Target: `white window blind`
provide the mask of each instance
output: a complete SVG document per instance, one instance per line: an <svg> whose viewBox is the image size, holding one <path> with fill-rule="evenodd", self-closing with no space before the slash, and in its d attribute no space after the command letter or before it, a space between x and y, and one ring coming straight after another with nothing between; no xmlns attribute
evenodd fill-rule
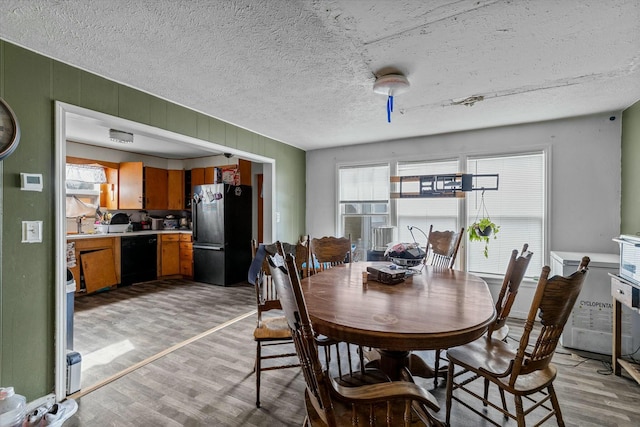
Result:
<svg viewBox="0 0 640 427"><path fill-rule="evenodd" d="M407 227L412 226L417 227L428 234L429 228L433 223L434 230L444 231L458 229L458 200L454 198L409 198L405 199L397 199L397 220L399 241L410 243L413 239ZM448 160L446 161L435 161L403 162L397 164L398 176L425 175L445 174L458 173L458 160ZM420 244L426 244L426 238L421 234L414 232L414 236Z"/></svg>
<svg viewBox="0 0 640 427"><path fill-rule="evenodd" d="M538 153L498 157L473 158L468 160L467 171L472 174L499 174L499 191L485 191L484 200L488 213L492 221L501 227L495 240L491 238L488 248L488 259L483 256L484 242L471 242L467 240L467 270L476 273L504 274L508 260L513 249L520 251L524 243L529 243L529 250L535 252L527 271L527 277L537 277L540 273L543 262L545 215L545 172L544 153ZM473 191L466 196L468 225L472 224L477 216L482 217L482 213L477 213L481 203L482 191Z"/></svg>
<svg viewBox="0 0 640 427"><path fill-rule="evenodd" d="M389 225L389 164L382 165L349 166L339 167L339 187L340 223L342 235L351 237L352 241L356 246L356 252L353 257L357 260L365 260L365 251L371 248L372 228Z"/></svg>
<svg viewBox="0 0 640 427"><path fill-rule="evenodd" d="M340 195L340 203L357 202L388 202L389 198L389 165L373 165L371 166L343 167L339 168Z"/></svg>

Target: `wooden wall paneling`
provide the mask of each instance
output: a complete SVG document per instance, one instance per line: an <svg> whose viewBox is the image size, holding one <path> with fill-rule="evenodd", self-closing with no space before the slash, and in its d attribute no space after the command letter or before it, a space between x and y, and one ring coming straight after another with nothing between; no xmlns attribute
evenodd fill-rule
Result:
<svg viewBox="0 0 640 427"><path fill-rule="evenodd" d="M80 76L81 86L81 106L88 109L98 111L118 117L118 84L96 75L81 70Z"/></svg>
<svg viewBox="0 0 640 427"><path fill-rule="evenodd" d="M194 137L197 137L197 113L194 111L178 105L169 103L167 106L167 129L171 130L171 131Z"/></svg>
<svg viewBox="0 0 640 427"><path fill-rule="evenodd" d="M150 108L149 108L151 96L138 90L125 86L119 86L118 107L119 115L126 117L130 120L146 124L150 124Z"/></svg>

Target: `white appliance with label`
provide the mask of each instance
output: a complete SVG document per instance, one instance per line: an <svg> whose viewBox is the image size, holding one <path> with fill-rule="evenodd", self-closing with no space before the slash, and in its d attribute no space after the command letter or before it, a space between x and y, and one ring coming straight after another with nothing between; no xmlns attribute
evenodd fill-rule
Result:
<svg viewBox="0 0 640 427"><path fill-rule="evenodd" d="M619 262L620 258L618 254L572 252L561 252L551 251L551 275L560 275L567 276L576 271L581 259L585 255L590 257L589 271L581 291L561 336L561 344L565 347L608 355L612 355L613 300L611 294L611 278L608 273L617 274L619 270ZM632 353L640 344L640 321L637 316L632 316L631 310L623 310L622 319L622 354Z"/></svg>

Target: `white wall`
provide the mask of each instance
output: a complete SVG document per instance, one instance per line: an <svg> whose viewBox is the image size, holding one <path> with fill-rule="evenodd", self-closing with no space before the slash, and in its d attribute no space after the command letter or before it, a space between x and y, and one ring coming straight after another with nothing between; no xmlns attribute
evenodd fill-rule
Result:
<svg viewBox="0 0 640 427"><path fill-rule="evenodd" d="M549 197L550 231L548 249L559 251L575 251L617 253L617 245L610 240L620 232L621 163L621 113L612 113L481 130L311 151L307 152L307 204L306 217L307 231L313 236L331 235L337 232L336 178L338 165L402 160L445 159L461 155L496 154L546 148L550 151L550 192ZM544 262L549 263L549 254L545 253Z"/></svg>

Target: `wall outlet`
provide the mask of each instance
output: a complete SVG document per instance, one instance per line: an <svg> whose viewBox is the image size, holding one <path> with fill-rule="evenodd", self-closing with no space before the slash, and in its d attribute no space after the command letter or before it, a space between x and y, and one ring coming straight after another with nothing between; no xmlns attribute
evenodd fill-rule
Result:
<svg viewBox="0 0 640 427"><path fill-rule="evenodd" d="M281 220L280 213L281 212L277 212L275 213L276 215L276 223L280 223L280 218Z"/></svg>

